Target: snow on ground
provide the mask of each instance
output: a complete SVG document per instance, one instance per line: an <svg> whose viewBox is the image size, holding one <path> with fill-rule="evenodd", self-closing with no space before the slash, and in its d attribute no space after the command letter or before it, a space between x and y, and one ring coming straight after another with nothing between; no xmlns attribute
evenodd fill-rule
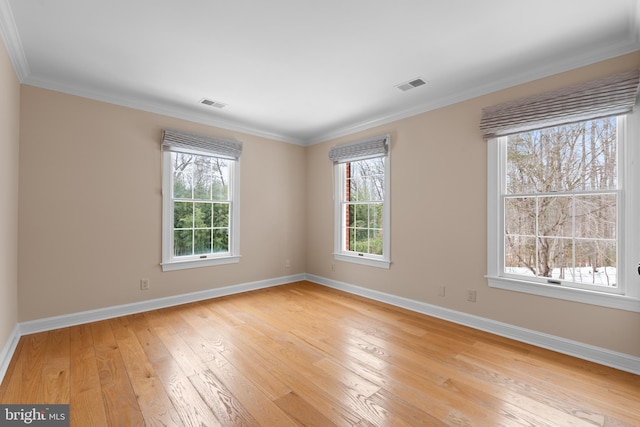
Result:
<svg viewBox="0 0 640 427"><path fill-rule="evenodd" d="M614 267L599 267L595 269L592 267L579 267L574 269L568 268L564 268L564 278L561 278L561 268L553 269L551 279L564 280L578 283L595 285L613 287L617 287L617 269ZM505 267L505 272L508 273L534 277L533 273L528 268L522 267Z"/></svg>

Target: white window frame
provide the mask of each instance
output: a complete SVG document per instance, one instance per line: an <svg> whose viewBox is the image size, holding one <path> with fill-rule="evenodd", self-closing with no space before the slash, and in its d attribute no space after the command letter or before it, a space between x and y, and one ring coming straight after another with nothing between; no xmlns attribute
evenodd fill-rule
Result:
<svg viewBox="0 0 640 427"><path fill-rule="evenodd" d="M173 245L173 226L174 222L173 199L173 166L170 151L162 151L163 161L163 177L162 194L163 198L162 227L162 261L161 265L163 271L171 271L236 263L240 262L240 160L225 159L229 164L229 173L230 181L229 186L230 210L229 251L204 255L195 255L187 257L175 257Z"/></svg>
<svg viewBox="0 0 640 427"><path fill-rule="evenodd" d="M390 148L384 156L384 189L383 212L383 255L378 255L346 250L346 231L345 216L343 206L343 202L345 198L346 180L346 168L345 163L337 163L333 165L334 173L334 259L340 261L348 262L380 268L389 269L391 264L390 251L390 223L391 225L390 216Z"/></svg>
<svg viewBox="0 0 640 427"><path fill-rule="evenodd" d="M636 312L640 312L640 224L640 180L640 113L636 112L618 117L618 178L620 195L618 211L618 280L619 294L593 290L576 288L513 277L503 274L504 244L504 215L501 196L506 191L506 136L488 140L487 223L487 280L490 287L619 309Z"/></svg>

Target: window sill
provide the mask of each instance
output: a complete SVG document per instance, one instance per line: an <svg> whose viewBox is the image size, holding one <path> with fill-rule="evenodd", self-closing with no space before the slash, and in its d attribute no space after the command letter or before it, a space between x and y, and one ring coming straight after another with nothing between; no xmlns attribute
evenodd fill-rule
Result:
<svg viewBox="0 0 640 427"><path fill-rule="evenodd" d="M162 269L164 271L170 271L205 267L235 263L239 263L240 259L239 255L234 256L228 256L203 259L194 259L177 261L165 262L161 263Z"/></svg>
<svg viewBox="0 0 640 427"><path fill-rule="evenodd" d="M518 280L502 277L486 276L488 281L489 287L527 293L542 296L588 304L629 311L636 312L640 312L640 299L623 295L562 287L562 286L528 282L523 280Z"/></svg>
<svg viewBox="0 0 640 427"><path fill-rule="evenodd" d="M381 259L355 255L348 255L340 253L334 253L335 260L370 266L380 268L386 269L390 269L391 262L388 260Z"/></svg>

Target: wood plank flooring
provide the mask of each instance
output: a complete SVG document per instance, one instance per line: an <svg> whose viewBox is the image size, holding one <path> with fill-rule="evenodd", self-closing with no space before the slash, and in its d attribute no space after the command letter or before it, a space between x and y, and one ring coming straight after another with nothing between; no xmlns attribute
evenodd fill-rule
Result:
<svg viewBox="0 0 640 427"><path fill-rule="evenodd" d="M36 334L22 336L0 389L0 403L70 403L71 426L334 426L640 426L640 377L306 282L297 283Z"/></svg>

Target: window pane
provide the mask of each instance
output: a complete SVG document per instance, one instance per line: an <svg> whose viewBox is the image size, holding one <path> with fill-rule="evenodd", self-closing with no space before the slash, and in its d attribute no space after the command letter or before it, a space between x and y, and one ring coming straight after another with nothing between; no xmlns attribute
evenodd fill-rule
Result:
<svg viewBox="0 0 640 427"><path fill-rule="evenodd" d="M212 158L211 163L212 169L211 173L212 185L212 196L214 200L229 200L229 189L230 171L229 169L230 161L224 159Z"/></svg>
<svg viewBox="0 0 640 427"><path fill-rule="evenodd" d="M356 236L355 229L353 228L349 228L347 229L348 239L347 246L346 250L353 251L355 251L356 243Z"/></svg>
<svg viewBox="0 0 640 427"><path fill-rule="evenodd" d="M576 196L575 202L576 206L576 237L608 239L616 239L617 219L617 200L615 194L600 194L598 195L582 195Z"/></svg>
<svg viewBox="0 0 640 427"><path fill-rule="evenodd" d="M355 252L369 253L368 242L368 229L355 229Z"/></svg>
<svg viewBox="0 0 640 427"><path fill-rule="evenodd" d="M383 251L383 234L381 229L375 229L369 231L369 253L378 255L382 255Z"/></svg>
<svg viewBox="0 0 640 427"><path fill-rule="evenodd" d="M212 203L194 203L194 228L210 228L212 224Z"/></svg>
<svg viewBox="0 0 640 427"><path fill-rule="evenodd" d="M617 119L613 117L528 132L507 137L507 162L506 173L507 195L504 202L505 272L510 273L552 278L586 285L615 286L616 280L617 238L617 194L609 191L617 189Z"/></svg>
<svg viewBox="0 0 640 427"><path fill-rule="evenodd" d="M536 215L537 209L536 204L537 202L535 197L525 197L521 198L505 198L505 234L536 236Z"/></svg>
<svg viewBox="0 0 640 427"><path fill-rule="evenodd" d="M169 173L172 181L168 192L164 186L170 182L163 179L163 195L170 195L170 207L172 218L171 236L166 236L163 229L163 242L173 246L169 251L163 251L163 262L170 263L173 257L192 257L197 260L200 256L216 253L229 254L232 223L230 218L231 210L232 184L231 179L235 177L234 161L220 158L172 152L164 152L164 162L170 162L170 167L166 167L165 173Z"/></svg>
<svg viewBox="0 0 640 427"><path fill-rule="evenodd" d="M181 256L192 255L192 230L174 230L174 256Z"/></svg>
<svg viewBox="0 0 640 427"><path fill-rule="evenodd" d="M173 198L192 198L192 187L193 177L192 162L194 156L180 153L172 153L173 171L174 169L173 180Z"/></svg>
<svg viewBox="0 0 640 427"><path fill-rule="evenodd" d="M509 273L527 275L532 276L536 275L536 241L534 237L528 237L515 235L513 236L506 236L505 241L505 271Z"/></svg>
<svg viewBox="0 0 640 427"><path fill-rule="evenodd" d="M347 175L347 186L348 192L346 200L351 201L371 201L376 200L380 201L384 200L384 158L375 158L348 163L346 167Z"/></svg>
<svg viewBox="0 0 640 427"><path fill-rule="evenodd" d="M228 229L213 229L213 252L229 252L229 238Z"/></svg>
<svg viewBox="0 0 640 427"><path fill-rule="evenodd" d="M375 204L370 204L368 211L368 228L382 228L383 206L380 202Z"/></svg>
<svg viewBox="0 0 640 427"><path fill-rule="evenodd" d="M174 202L174 228L178 229L181 228L193 228L193 202Z"/></svg>
<svg viewBox="0 0 640 427"><path fill-rule="evenodd" d="M374 178L374 182L376 190L376 195L378 196L374 199L376 200L381 200L383 201L385 197L384 188L384 175L382 174L380 175L376 175Z"/></svg>
<svg viewBox="0 0 640 427"><path fill-rule="evenodd" d="M383 237L384 185L385 167L384 158L370 159L350 162L343 165L344 178L343 216L339 219L344 228L343 236L346 240L343 244L343 250L365 254L383 255Z"/></svg>
<svg viewBox="0 0 640 427"><path fill-rule="evenodd" d="M348 227L352 226L355 222L355 205L350 204L346 206L347 223L346 226Z"/></svg>
<svg viewBox="0 0 640 427"><path fill-rule="evenodd" d="M362 228L367 227L368 217L368 204L355 204L355 212L353 226Z"/></svg>
<svg viewBox="0 0 640 427"><path fill-rule="evenodd" d="M195 156L193 171L194 170L193 176L194 198L199 199L210 200L212 196L211 192L212 190L212 177L211 164L212 158L201 156Z"/></svg>
<svg viewBox="0 0 640 427"><path fill-rule="evenodd" d="M573 241L570 239L539 237L537 244L537 276L565 280L572 280L567 275L566 268L573 268Z"/></svg>
<svg viewBox="0 0 640 427"><path fill-rule="evenodd" d="M211 237L212 237L212 233L211 229L202 229L198 230L194 230L194 254L198 255L203 254L207 254L211 253L212 242Z"/></svg>
<svg viewBox="0 0 640 427"><path fill-rule="evenodd" d="M598 240L578 240L576 244L576 276L575 281L581 283L613 287L617 286L616 246L615 242Z"/></svg>
<svg viewBox="0 0 640 427"><path fill-rule="evenodd" d="M229 203L215 203L213 206L214 211L213 216L213 227L229 227Z"/></svg>
<svg viewBox="0 0 640 427"><path fill-rule="evenodd" d="M348 196L347 201L358 201L359 199L359 190L361 186L361 178L357 177L351 177L348 181L349 190L347 196Z"/></svg>
<svg viewBox="0 0 640 427"><path fill-rule="evenodd" d="M367 200L374 201L378 201L384 199L383 177L378 175L374 175L367 178Z"/></svg>
<svg viewBox="0 0 640 427"><path fill-rule="evenodd" d="M556 237L571 237L573 232L573 220L572 197L568 196L552 196L550 197L542 197L538 198L538 233L541 236Z"/></svg>
<svg viewBox="0 0 640 427"><path fill-rule="evenodd" d="M507 193L514 194L563 191L616 189L617 185L617 156L616 117L602 119L522 133L507 137Z"/></svg>
<svg viewBox="0 0 640 427"><path fill-rule="evenodd" d="M366 253L379 255L383 255L383 229L352 228L347 229L347 246L346 250L362 253Z"/></svg>

